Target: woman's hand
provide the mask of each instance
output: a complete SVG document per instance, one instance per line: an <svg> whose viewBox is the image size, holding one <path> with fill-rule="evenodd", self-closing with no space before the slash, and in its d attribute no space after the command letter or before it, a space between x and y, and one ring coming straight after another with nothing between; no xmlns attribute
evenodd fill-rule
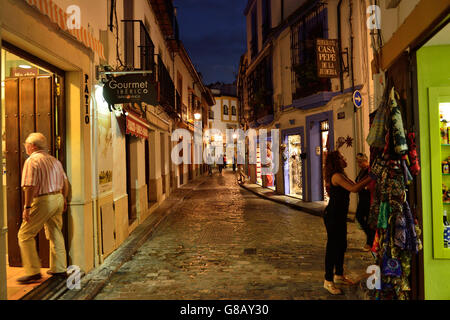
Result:
<svg viewBox="0 0 450 320"><path fill-rule="evenodd" d="M337 173L333 175L331 180L333 185L338 185L347 190L348 191L356 193L360 191L362 189L373 180L372 179L371 177L367 177L360 182L358 183L353 182L352 180L345 176L341 173Z"/></svg>

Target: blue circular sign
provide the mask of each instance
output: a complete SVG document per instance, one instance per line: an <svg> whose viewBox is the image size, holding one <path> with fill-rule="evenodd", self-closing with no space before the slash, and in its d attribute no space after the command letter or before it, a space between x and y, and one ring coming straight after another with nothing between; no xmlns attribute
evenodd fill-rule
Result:
<svg viewBox="0 0 450 320"><path fill-rule="evenodd" d="M362 105L362 101L363 101L361 93L357 90L356 90L353 95L353 102L356 107L360 108Z"/></svg>

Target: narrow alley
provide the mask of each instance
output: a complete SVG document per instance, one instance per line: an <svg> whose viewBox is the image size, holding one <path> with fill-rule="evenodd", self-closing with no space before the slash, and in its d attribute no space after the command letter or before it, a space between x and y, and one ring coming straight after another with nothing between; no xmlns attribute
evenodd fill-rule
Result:
<svg viewBox="0 0 450 320"><path fill-rule="evenodd" d="M191 188L179 210L173 213L161 224L153 235L137 252L130 261L126 263L115 273L95 299L188 299L358 299L354 288L344 289L345 294L341 296L332 296L323 288L324 260L326 237L325 229L321 218L261 198L237 186L233 171L225 171L222 177L216 172L213 177L205 177L185 188ZM348 246L346 257L346 269L350 275L359 276L372 261L371 254L362 251L363 233L355 223L349 223Z"/></svg>

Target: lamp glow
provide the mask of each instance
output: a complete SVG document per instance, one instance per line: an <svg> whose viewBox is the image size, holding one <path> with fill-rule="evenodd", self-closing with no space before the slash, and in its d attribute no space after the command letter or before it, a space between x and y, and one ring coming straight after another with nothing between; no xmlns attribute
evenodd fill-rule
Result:
<svg viewBox="0 0 450 320"><path fill-rule="evenodd" d="M31 69L32 67L28 65L20 65L17 67L24 69Z"/></svg>
<svg viewBox="0 0 450 320"><path fill-rule="evenodd" d="M194 116L195 120L200 120L201 118L201 114L199 113L195 113Z"/></svg>

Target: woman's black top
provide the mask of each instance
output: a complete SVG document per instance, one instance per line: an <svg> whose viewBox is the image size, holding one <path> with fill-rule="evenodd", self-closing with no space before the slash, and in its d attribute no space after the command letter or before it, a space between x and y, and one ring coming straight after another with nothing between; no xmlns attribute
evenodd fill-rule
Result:
<svg viewBox="0 0 450 320"><path fill-rule="evenodd" d="M346 222L349 207L350 197L350 192L344 188L340 186L335 186L330 182L329 193L329 197L330 197L328 205L326 209L326 214L327 218L331 218L333 220Z"/></svg>

